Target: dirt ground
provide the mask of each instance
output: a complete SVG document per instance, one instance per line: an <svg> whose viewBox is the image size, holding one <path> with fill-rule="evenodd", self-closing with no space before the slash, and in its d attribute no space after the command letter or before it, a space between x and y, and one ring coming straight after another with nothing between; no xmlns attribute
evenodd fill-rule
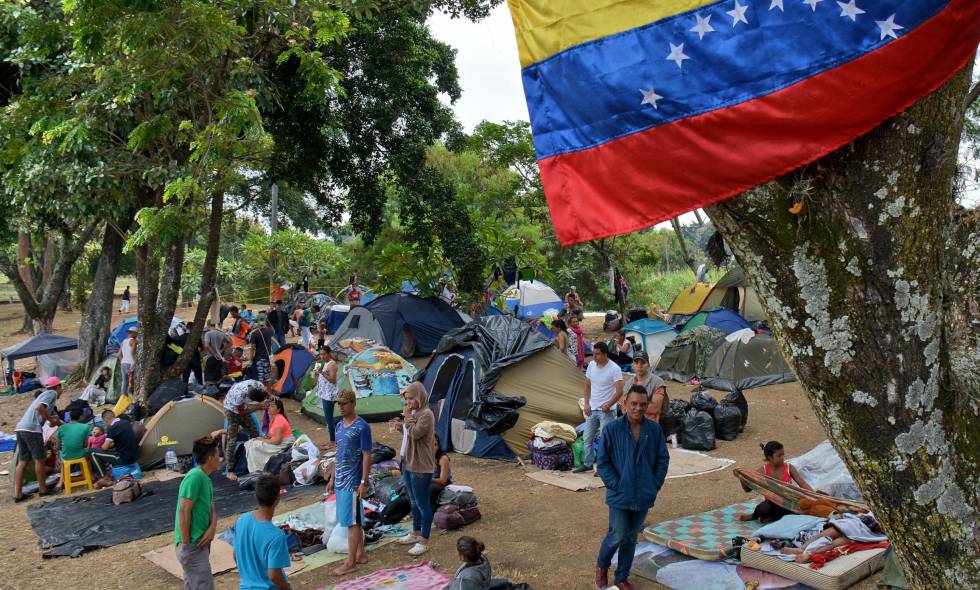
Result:
<svg viewBox="0 0 980 590"><path fill-rule="evenodd" d="M529 480L520 465L454 455L451 460L455 481L475 487L483 519L459 532L433 535L433 550L426 556L450 573L456 568L455 540L464 533L485 542L495 575L530 584L536 590L591 590L596 552L607 525L602 491L572 492ZM170 533L87 553L77 559L59 558L44 560L26 516L26 508L41 501L37 498L15 506L9 491L0 495L0 569L7 572L0 583L0 588L25 589L56 587L63 590L103 588L179 589L180 581L143 559L140 555L173 541ZM805 453L826 437L799 385L789 384L748 391L749 419L745 432L734 442L721 441L709 455L734 459L739 467L756 467L762 460L759 444L771 439L782 440L790 456ZM730 468L699 476L668 480L647 520L648 525L752 498L741 490ZM370 561L359 573L411 563L411 559L399 545L390 545L368 554ZM10 432L31 399L27 395L0 397L0 431ZM11 333L21 326L19 306L0 305L0 347L10 346L24 337ZM299 402L287 400L288 416L293 425L310 434L317 443L325 443L327 430L299 413ZM336 582L328 566L309 572L301 572L290 580L295 589L314 589ZM79 314L59 312L54 326L57 333L77 335ZM397 449L401 435L389 432L383 423L372 426L375 439ZM11 490L14 469L11 453L0 453L0 471L9 470L10 475L0 476ZM237 588L238 576L232 573L215 578L219 589ZM670 382L669 396L688 398L692 388ZM665 587L635 576L631 580L638 589L649 590ZM286 500L279 511L292 510L310 500ZM591 336L599 336L597 321L590 318L587 328ZM874 587L874 576L854 588L868 590ZM234 522L233 516L219 522L219 531ZM184 310L177 315L190 317L192 310Z"/></svg>

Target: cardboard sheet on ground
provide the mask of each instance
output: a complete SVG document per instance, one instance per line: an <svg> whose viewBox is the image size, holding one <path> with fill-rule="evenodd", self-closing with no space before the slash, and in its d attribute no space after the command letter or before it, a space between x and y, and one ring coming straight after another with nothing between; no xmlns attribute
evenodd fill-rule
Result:
<svg viewBox="0 0 980 590"><path fill-rule="evenodd" d="M667 479L694 476L721 470L734 463L732 459L712 457L699 452L669 448L670 460ZM556 471L531 469L526 473L528 477L540 482L573 491L579 491L595 489L604 487L602 480L593 476L590 472L579 474Z"/></svg>
<svg viewBox="0 0 980 590"><path fill-rule="evenodd" d="M217 575L236 569L236 564L232 547L223 541L217 539L212 542L210 550L210 561L212 574ZM183 580L182 568L177 559L174 545L170 543L163 547L143 554L142 557L180 579Z"/></svg>

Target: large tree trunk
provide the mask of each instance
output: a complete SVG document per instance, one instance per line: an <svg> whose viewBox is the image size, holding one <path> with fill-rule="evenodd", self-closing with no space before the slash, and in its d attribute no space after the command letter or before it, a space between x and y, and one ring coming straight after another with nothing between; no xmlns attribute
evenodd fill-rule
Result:
<svg viewBox="0 0 980 590"><path fill-rule="evenodd" d="M192 329L188 336L183 352L168 372L169 377L181 377L187 365L200 340L209 310L215 299L215 285L217 273L217 265L220 249L221 230L223 215L224 192L218 191L212 197L212 206L210 216L205 260L203 266L198 306L195 312Z"/></svg>
<svg viewBox="0 0 980 590"><path fill-rule="evenodd" d="M110 224L106 224L103 237L101 251L96 270L92 291L84 311L81 322L79 336L80 364L82 375L87 378L100 363L110 331L114 298L113 290L119 269L124 241L123 236Z"/></svg>
<svg viewBox="0 0 980 590"><path fill-rule="evenodd" d="M162 247L163 257L151 246L137 247L138 266L138 316L140 326L137 343L136 369L134 376L134 400L143 403L158 385L162 377L161 358L170 324L176 308L186 245L182 239Z"/></svg>
<svg viewBox="0 0 980 590"><path fill-rule="evenodd" d="M977 271L980 266L980 234L977 211L963 212L954 202L957 151L963 122L963 99L970 78L968 70L909 110L865 136L810 166L707 209L762 299L775 334L825 428L891 540L913 589L974 587L980 576L976 512L980 504L980 422L978 418L980 334L980 307ZM801 215L792 215L787 210L802 197L806 204Z"/></svg>

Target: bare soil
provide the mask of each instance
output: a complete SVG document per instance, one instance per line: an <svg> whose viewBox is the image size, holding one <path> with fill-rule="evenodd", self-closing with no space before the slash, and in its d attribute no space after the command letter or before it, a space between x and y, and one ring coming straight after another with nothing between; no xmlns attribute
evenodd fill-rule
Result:
<svg viewBox="0 0 980 590"><path fill-rule="evenodd" d="M483 519L459 532L433 535L433 550L426 556L450 573L456 568L455 540L464 533L485 542L495 575L529 583L535 590L591 590L596 552L607 525L602 491L571 492L527 479L520 465L453 455L454 480L475 487ZM26 514L27 508L41 501L36 498L15 506L8 491L0 496L0 571L8 572L0 582L0 588L29 589L43 588L76 589L179 589L180 581L143 559L140 555L173 541L171 532L124 545L88 552L79 558L43 559ZM734 442L719 441L717 449L707 454L735 459L739 467L756 467L762 460L759 444L771 439L782 440L791 456L804 453L826 437L800 387L796 383L747 391L751 414L745 432ZM730 468L705 475L668 480L648 518L648 525L752 498L741 490ZM362 567L361 573L411 563L402 546L390 545L369 554L370 563ZM30 395L0 397L0 431L10 432L30 401ZM25 336L12 334L21 324L20 306L2 305L0 309L0 348L11 345ZM289 420L319 443L326 443L326 429L299 413L299 402L286 400ZM296 589L312 589L335 583L330 566L299 574L290 581ZM77 336L79 313L58 313L54 328L59 333ZM389 432L383 423L372 426L375 438L397 449L401 435ZM0 453L0 470L9 470L10 475L0 477L12 489L13 472L12 453ZM219 589L237 588L238 576L231 572L215 579ZM601 333L601 318L586 321L590 338L610 337ZM669 396L687 398L692 390L686 386L670 382ZM647 590L665 588L658 584L634 576L635 588ZM299 507L310 500L284 501L281 512ZM856 586L860 590L872 589L874 577ZM234 523L234 516L221 520L219 530ZM177 315L190 317L192 310L182 309Z"/></svg>

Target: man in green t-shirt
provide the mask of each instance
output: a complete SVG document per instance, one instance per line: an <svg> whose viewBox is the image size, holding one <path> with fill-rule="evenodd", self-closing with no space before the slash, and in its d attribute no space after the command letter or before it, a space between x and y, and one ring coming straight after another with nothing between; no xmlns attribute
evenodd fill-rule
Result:
<svg viewBox="0 0 980 590"><path fill-rule="evenodd" d="M192 453L198 466L187 473L180 485L175 520L175 534L176 556L183 569L184 590L213 590L214 586L209 557L210 544L216 534L217 516L213 501L213 490L210 475L218 470L220 462L217 443L212 437L204 437L194 442Z"/></svg>
<svg viewBox="0 0 980 590"><path fill-rule="evenodd" d="M80 408L73 408L70 413L71 421L59 427L56 435L59 442L60 456L61 460L66 461L86 457L86 442L92 431L92 425L83 423L84 411Z"/></svg>

